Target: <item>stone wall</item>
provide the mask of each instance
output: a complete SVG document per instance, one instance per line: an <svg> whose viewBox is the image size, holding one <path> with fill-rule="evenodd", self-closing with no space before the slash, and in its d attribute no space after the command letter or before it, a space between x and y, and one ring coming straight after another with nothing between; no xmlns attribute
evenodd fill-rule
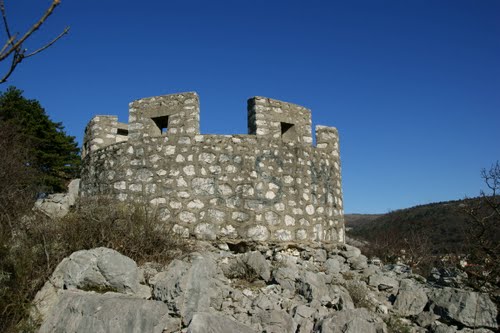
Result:
<svg viewBox="0 0 500 333"><path fill-rule="evenodd" d="M87 127L84 146L87 153L84 157L80 191L82 196L110 195L124 201L146 202L154 207L162 220L172 225L174 231L186 237L192 235L204 239L227 238L249 239L261 241L299 241L344 242L344 231L338 136L336 128L321 126L316 127L316 147L312 146L310 110L300 106L261 97L254 97L248 101L249 135L199 135L199 100L194 92L141 99L130 104L128 138L118 137L118 124L113 117L95 117Z"/></svg>

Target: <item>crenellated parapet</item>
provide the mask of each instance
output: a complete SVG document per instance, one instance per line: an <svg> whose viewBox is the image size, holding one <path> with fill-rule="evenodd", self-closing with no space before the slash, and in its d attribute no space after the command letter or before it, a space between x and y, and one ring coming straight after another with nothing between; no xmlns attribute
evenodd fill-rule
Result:
<svg viewBox="0 0 500 333"><path fill-rule="evenodd" d="M311 114L310 110L301 106L272 99L263 97L253 97L248 100L248 133L272 139L280 139L288 143L293 143L301 145L311 145L313 141L311 134Z"/></svg>
<svg viewBox="0 0 500 333"><path fill-rule="evenodd" d="M129 136L131 141L139 141L145 137L150 137L170 135L192 135L199 134L199 98L197 94L193 92L160 96L141 99L133 102L129 106Z"/></svg>
<svg viewBox="0 0 500 333"><path fill-rule="evenodd" d="M344 224L338 134L334 127L316 126L316 147L312 145L311 111L301 106L263 97L252 97L248 102L248 120L249 134L235 135L208 135L199 133L199 99L197 93L183 93L142 99L130 103L129 125L121 124L113 116L100 116L93 118L87 127L85 138L81 190L82 196L109 195L123 201L145 202L154 207L160 218L172 226L173 230L183 237L193 236L203 239L247 239L259 241L306 242L344 242ZM129 135L123 135L126 127Z"/></svg>
<svg viewBox="0 0 500 333"><path fill-rule="evenodd" d="M84 158L87 154L115 143L126 141L128 140L128 124L118 122L116 116L100 115L91 119L85 129L83 149L82 150L82 158Z"/></svg>

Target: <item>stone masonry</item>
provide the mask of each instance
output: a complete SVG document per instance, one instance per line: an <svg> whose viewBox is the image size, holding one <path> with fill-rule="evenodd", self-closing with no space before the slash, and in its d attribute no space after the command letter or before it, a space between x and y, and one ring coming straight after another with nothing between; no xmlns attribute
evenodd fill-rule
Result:
<svg viewBox="0 0 500 333"><path fill-rule="evenodd" d="M334 127L316 126L316 147L313 147L310 110L297 105L263 97L254 97L248 100L248 135L213 135L199 134L199 96L195 93L189 92L141 99L130 103L129 124L119 123L116 116L95 116L86 127L82 157L83 165L80 192L83 197L109 195L123 201L145 202L154 207L162 220L171 225L174 231L184 237L194 236L200 239L245 239L259 241L344 243L343 209L338 134Z"/></svg>

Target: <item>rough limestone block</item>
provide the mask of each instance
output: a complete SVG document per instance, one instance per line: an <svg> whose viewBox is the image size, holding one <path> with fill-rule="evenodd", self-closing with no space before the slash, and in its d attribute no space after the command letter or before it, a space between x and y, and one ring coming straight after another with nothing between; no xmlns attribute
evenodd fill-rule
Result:
<svg viewBox="0 0 500 333"><path fill-rule="evenodd" d="M169 317L168 312L168 307L162 302L149 301L122 295L114 294L99 295L72 291L66 291L61 294L60 299L40 328L39 333L64 333L68 332L79 333L129 333L146 332L159 333L174 332L180 325L180 319Z"/></svg>

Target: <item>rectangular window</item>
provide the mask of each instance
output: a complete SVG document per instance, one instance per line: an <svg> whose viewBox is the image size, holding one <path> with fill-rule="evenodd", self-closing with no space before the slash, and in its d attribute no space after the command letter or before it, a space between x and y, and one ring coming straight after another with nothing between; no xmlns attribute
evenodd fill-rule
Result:
<svg viewBox="0 0 500 333"><path fill-rule="evenodd" d="M117 135L128 136L128 129L126 129L118 128L117 131Z"/></svg>
<svg viewBox="0 0 500 333"><path fill-rule="evenodd" d="M166 134L168 129L168 124L169 116L160 116L162 117L157 117L151 118L159 129L159 133L162 135Z"/></svg>
<svg viewBox="0 0 500 333"><path fill-rule="evenodd" d="M295 125L290 123L281 122L280 124L281 126L281 136L284 141L295 141L297 136L296 132Z"/></svg>

